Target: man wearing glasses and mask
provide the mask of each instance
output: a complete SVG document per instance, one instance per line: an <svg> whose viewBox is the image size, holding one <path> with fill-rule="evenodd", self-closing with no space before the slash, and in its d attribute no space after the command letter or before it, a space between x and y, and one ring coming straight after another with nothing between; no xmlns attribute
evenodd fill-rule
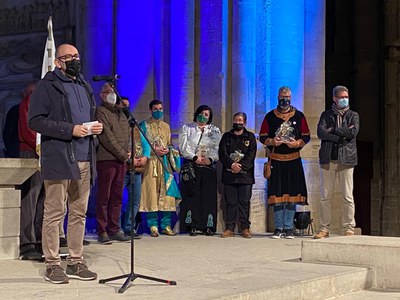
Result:
<svg viewBox="0 0 400 300"><path fill-rule="evenodd" d="M80 73L81 66L80 57L77 49L68 43L58 46L55 56L55 70L47 73L43 79L39 81L32 96L28 116L30 128L41 134L41 170L45 187L44 215L42 229L42 243L46 266L45 279L53 283L68 283L70 278L85 280L93 280L97 278L97 274L89 270L83 261L83 242L85 226L85 217L90 189L96 177L96 147L98 143L96 135L101 133L103 128L101 123L95 122L95 101L91 87ZM59 225L64 213L64 200L68 198L68 228L67 233L68 247L67 268L65 273L62 267L59 252Z"/></svg>
<svg viewBox="0 0 400 300"><path fill-rule="evenodd" d="M275 230L271 238L278 239L282 237L289 239L294 239L294 219L296 204L303 205L307 204L307 190L302 162L300 155L300 151L310 140L310 133L306 119L303 113L293 106L290 87L285 86L279 87L278 98L278 106L265 115L260 131L259 140L268 148L269 152L268 156L271 161L271 173L268 179L268 205L273 205Z"/></svg>

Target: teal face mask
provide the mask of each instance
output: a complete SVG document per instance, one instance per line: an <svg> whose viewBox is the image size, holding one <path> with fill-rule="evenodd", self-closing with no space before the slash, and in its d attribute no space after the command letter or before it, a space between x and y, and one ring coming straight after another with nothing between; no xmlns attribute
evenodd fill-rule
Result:
<svg viewBox="0 0 400 300"><path fill-rule="evenodd" d="M158 119L157 120L162 118L163 116L163 111L159 110L154 111L152 112L152 116L154 119Z"/></svg>
<svg viewBox="0 0 400 300"><path fill-rule="evenodd" d="M210 118L208 118L201 114L200 114L198 115L197 116L197 121L200 123L207 123L209 119Z"/></svg>

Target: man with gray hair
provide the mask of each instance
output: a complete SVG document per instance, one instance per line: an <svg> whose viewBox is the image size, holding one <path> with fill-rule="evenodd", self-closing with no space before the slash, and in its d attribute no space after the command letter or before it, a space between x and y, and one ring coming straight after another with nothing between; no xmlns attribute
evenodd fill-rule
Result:
<svg viewBox="0 0 400 300"><path fill-rule="evenodd" d="M321 146L319 152L321 187L321 197L320 201L321 205L320 218L320 232L314 235L314 239L329 238L329 229L331 218L331 201L336 177L338 178L341 192L343 199L343 209L342 224L345 236L350 236L354 235L355 220L355 208L353 194L353 174L354 166L357 165L357 156L356 139L359 129L359 114L349 109L349 93L347 88L343 86L336 86L333 90L333 103L332 108L323 112L318 123L317 134L319 139L321 139Z"/></svg>

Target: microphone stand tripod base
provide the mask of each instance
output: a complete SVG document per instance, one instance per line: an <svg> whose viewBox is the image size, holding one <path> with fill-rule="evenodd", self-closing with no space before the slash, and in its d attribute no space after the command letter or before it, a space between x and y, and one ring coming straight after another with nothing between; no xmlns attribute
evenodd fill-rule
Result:
<svg viewBox="0 0 400 300"><path fill-rule="evenodd" d="M131 282L133 282L135 279L140 278L153 281L158 282L164 283L168 285L177 285L176 281L167 280L148 276L134 273L130 273L132 274L127 274L114 277L106 279L99 280L99 283L102 284L106 283L106 282L127 278L123 285L121 287L118 291L118 293L124 293L129 286Z"/></svg>

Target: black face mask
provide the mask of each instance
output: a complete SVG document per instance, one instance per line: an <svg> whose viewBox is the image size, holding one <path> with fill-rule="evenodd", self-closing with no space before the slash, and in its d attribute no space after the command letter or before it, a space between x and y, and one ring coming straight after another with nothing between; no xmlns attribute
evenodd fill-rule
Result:
<svg viewBox="0 0 400 300"><path fill-rule="evenodd" d="M278 106L283 109L287 109L290 106L291 100L290 98L279 98L278 101Z"/></svg>
<svg viewBox="0 0 400 300"><path fill-rule="evenodd" d="M80 73L81 69L81 64L80 60L78 60L73 59L73 60L64 62L66 66L65 73L68 74L70 76L75 77Z"/></svg>
<svg viewBox="0 0 400 300"><path fill-rule="evenodd" d="M234 131L240 131L244 128L244 124L233 123L233 126L232 127Z"/></svg>

